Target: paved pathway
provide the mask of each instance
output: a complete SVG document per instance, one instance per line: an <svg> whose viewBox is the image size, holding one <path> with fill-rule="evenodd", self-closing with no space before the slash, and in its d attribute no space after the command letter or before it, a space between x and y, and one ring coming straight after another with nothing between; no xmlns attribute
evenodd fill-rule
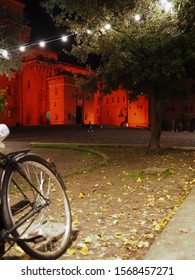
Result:
<svg viewBox="0 0 195 280"><path fill-rule="evenodd" d="M195 260L195 213L194 209L195 199L195 189L194 187L176 213L172 218L169 223L165 228L156 241L151 247L144 259L147 260Z"/></svg>
<svg viewBox="0 0 195 280"><path fill-rule="evenodd" d="M103 127L102 129L98 127L94 127L94 132L89 132L85 129L78 126L40 126L38 127L22 127L15 129L11 129L11 133L7 140L7 145L8 149L12 149L25 148L29 142L44 141L71 143L109 144L142 144L147 145L150 137L150 131L145 129L135 129L115 127ZM151 259L156 260L160 259L169 260L188 260L195 259L195 213L194 209L195 201L195 190L194 187L170 222L165 228L162 233L150 249L145 257L146 260ZM161 143L161 147L172 147L176 146L182 148L189 148L195 151L195 133L191 132L182 132L176 133L168 131L162 132Z"/></svg>
<svg viewBox="0 0 195 280"><path fill-rule="evenodd" d="M120 127L114 127L104 126L101 129L99 126L95 126L93 132L88 132L88 130L78 125L63 125L59 126L35 126L27 127L11 128L11 132L7 140L12 141L27 141L31 142L38 141L49 141L71 143L79 143L102 144L142 144L147 145L149 141L150 137L150 131L146 129L135 129ZM188 146L195 147L195 132L179 132L163 131L162 134L160 143L162 147L179 146Z"/></svg>

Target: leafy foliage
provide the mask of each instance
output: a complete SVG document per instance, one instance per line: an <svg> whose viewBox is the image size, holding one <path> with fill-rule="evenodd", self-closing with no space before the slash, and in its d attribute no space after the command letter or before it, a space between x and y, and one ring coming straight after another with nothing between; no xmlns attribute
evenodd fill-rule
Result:
<svg viewBox="0 0 195 280"><path fill-rule="evenodd" d="M81 63L88 63L90 66L89 59L90 55L96 55L99 59L99 63L93 73L86 78L81 84L84 89L90 92L95 91L96 87L91 87L93 83L100 83L104 92L108 93L122 86L126 90L131 93L132 100L141 93L145 93L150 96L151 106L150 118L151 120L151 140L149 145L151 149L158 150L159 148L161 117L161 107L168 98L177 97L188 98L191 91L187 78L193 75L193 67L195 59L195 31L194 27L195 9L193 0L174 0L167 2L171 9L167 10L165 4L160 0L143 0L131 1L107 0L103 1L99 0L71 1L65 0L46 0L43 5L52 16L57 26L64 26L71 32L75 33L75 43L71 51L71 55L75 56ZM172 2L172 9L170 6Z"/></svg>
<svg viewBox="0 0 195 280"><path fill-rule="evenodd" d="M51 14L57 25L63 25L68 27L70 31L75 33L75 37L76 43L72 49L71 54L83 63L88 63L89 54L95 54L100 56L100 62L98 67L95 72L97 80L105 82L105 92L118 88L122 84L126 90L130 90L134 89L138 94L142 91L158 91L158 95L163 96L167 93L177 94L177 90L173 86L173 82L182 80L182 85L186 74L186 64L192 59L194 59L194 44L188 32L182 32L192 27L194 15L193 1L174 1L174 7L173 12L165 12L157 0L122 1L117 0L113 1L89 1L91 0L82 1L82 6L80 1L53 1L44 1L44 5ZM136 13L140 13L141 17L140 22L136 21L134 17ZM111 26L111 29L106 29L105 26L108 22ZM188 16L192 22L188 22ZM186 20L181 21L182 17Z"/></svg>
<svg viewBox="0 0 195 280"><path fill-rule="evenodd" d="M26 32L25 27L23 24L23 19L22 17L17 15L17 16L10 14L4 7L0 6L0 19L1 17L0 29L0 75L4 75L11 76L11 72L12 70L16 70L20 67L21 63L21 54L15 48L19 43L23 41L23 36ZM7 55L6 57L2 56L4 51L7 51Z"/></svg>

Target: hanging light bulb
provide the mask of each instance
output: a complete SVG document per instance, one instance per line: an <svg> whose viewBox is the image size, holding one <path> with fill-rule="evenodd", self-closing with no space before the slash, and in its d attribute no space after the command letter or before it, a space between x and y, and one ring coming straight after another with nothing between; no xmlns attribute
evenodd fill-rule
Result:
<svg viewBox="0 0 195 280"><path fill-rule="evenodd" d="M45 43L46 42L42 41L39 43L40 47L45 47Z"/></svg>
<svg viewBox="0 0 195 280"><path fill-rule="evenodd" d="M9 55L7 50L3 50L3 57L7 59L9 59Z"/></svg>
<svg viewBox="0 0 195 280"><path fill-rule="evenodd" d="M167 2L167 0L160 0L161 5L164 6Z"/></svg>
<svg viewBox="0 0 195 280"><path fill-rule="evenodd" d="M139 14L135 14L134 18L136 22L137 21L140 21L141 19L141 15Z"/></svg>
<svg viewBox="0 0 195 280"><path fill-rule="evenodd" d="M6 59L9 59L9 55L8 51L4 49L0 49L0 56Z"/></svg>
<svg viewBox="0 0 195 280"><path fill-rule="evenodd" d="M104 27L106 30L110 30L111 28L111 24L107 23L107 25L106 23Z"/></svg>
<svg viewBox="0 0 195 280"><path fill-rule="evenodd" d="M92 34L92 31L88 29L86 31L87 34Z"/></svg>
<svg viewBox="0 0 195 280"><path fill-rule="evenodd" d="M67 42L68 41L68 37L64 35L61 37L61 39L63 42Z"/></svg>
<svg viewBox="0 0 195 280"><path fill-rule="evenodd" d="M21 52L24 52L26 48L25 46L20 46L19 49Z"/></svg>
<svg viewBox="0 0 195 280"><path fill-rule="evenodd" d="M164 7L165 11L166 12L170 12L172 10L173 6L173 4L169 2L168 1L165 5L165 9Z"/></svg>
<svg viewBox="0 0 195 280"><path fill-rule="evenodd" d="M172 10L173 6L174 5L170 2L166 0L160 0L160 4L164 10L166 12L170 12Z"/></svg>

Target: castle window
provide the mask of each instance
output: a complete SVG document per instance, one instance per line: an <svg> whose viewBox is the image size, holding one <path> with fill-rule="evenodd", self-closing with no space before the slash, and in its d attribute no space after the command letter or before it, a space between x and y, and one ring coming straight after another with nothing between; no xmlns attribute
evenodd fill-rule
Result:
<svg viewBox="0 0 195 280"><path fill-rule="evenodd" d="M12 94L12 88L13 87L9 86L7 88L7 93L10 97Z"/></svg>
<svg viewBox="0 0 195 280"><path fill-rule="evenodd" d="M8 118L11 119L13 118L13 115L12 110L8 110Z"/></svg>
<svg viewBox="0 0 195 280"><path fill-rule="evenodd" d="M168 114L169 113L174 113L175 109L173 106L168 106L166 110Z"/></svg>
<svg viewBox="0 0 195 280"><path fill-rule="evenodd" d="M194 109L193 105L188 105L190 106L185 106L184 109L185 113L191 113L195 110Z"/></svg>
<svg viewBox="0 0 195 280"><path fill-rule="evenodd" d="M30 88L30 80L28 80L27 83L27 88L31 89Z"/></svg>

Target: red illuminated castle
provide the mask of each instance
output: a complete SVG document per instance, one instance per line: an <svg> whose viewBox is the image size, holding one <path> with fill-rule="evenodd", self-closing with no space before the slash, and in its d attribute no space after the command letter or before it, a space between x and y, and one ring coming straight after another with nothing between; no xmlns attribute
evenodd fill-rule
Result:
<svg viewBox="0 0 195 280"><path fill-rule="evenodd" d="M75 124L83 123L115 125L119 126L122 125L134 127L146 127L149 125L148 110L148 100L146 96L139 96L138 100L132 103L128 101L127 92L119 88L108 95L104 95L99 91L93 95L77 90L75 77L79 77L87 74L87 69L59 61L57 55L53 52L40 49L34 49L31 54L25 55L23 61L21 69L17 72L13 72L12 78L9 80L4 76L0 76L0 89L7 88L8 104L5 112L0 120L10 126L18 124L22 125L61 124ZM176 107L176 105L168 104L166 109L166 121L169 122L173 119L179 118L181 113ZM7 0L0 0L0 4L8 5L14 12L22 12L24 7L19 1ZM190 107L186 117L191 118L194 114L193 99L186 106ZM182 109L182 114L186 113Z"/></svg>
<svg viewBox="0 0 195 280"><path fill-rule="evenodd" d="M48 51L34 50L31 55L25 55L21 70L13 74L10 81L4 76L0 78L0 84L1 88L7 87L8 101L8 105L3 116L3 122L9 125L14 125L18 123L22 125L36 125L49 123L52 124L71 124L80 123L103 124L118 125L125 124L131 126L148 126L148 99L142 95L137 102L131 103L128 102L126 91L121 89L109 95L102 96L101 92L91 95L84 92L80 92L76 87L75 80L75 76L88 74L85 68L84 68L61 62L59 62L56 54Z"/></svg>

